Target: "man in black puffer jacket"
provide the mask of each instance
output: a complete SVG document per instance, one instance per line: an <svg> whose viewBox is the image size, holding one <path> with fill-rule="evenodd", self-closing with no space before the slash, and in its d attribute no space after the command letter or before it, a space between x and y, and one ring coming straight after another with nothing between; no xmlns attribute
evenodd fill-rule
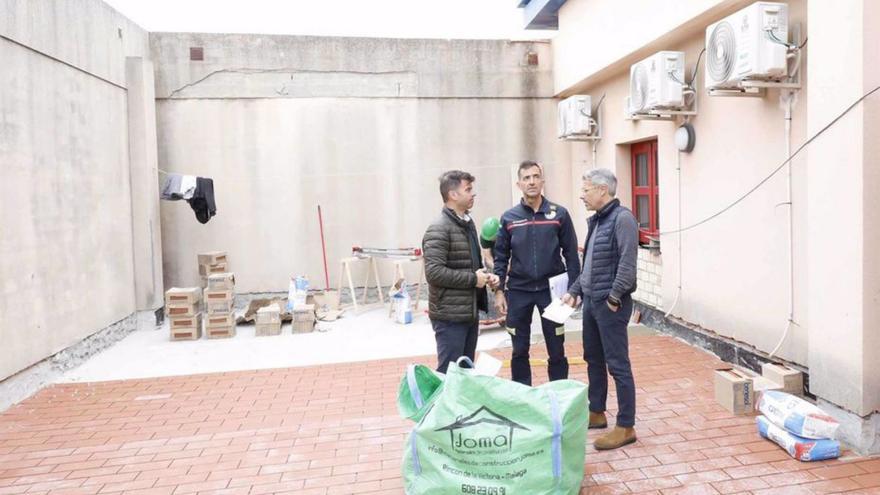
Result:
<svg viewBox="0 0 880 495"><path fill-rule="evenodd" d="M483 270L481 254L475 225L469 214L476 195L473 191L474 176L466 172L454 170L444 173L440 178L440 192L445 205L439 218L430 225L424 235L422 245L424 257L426 278L429 285L429 314L437 343L438 371L445 373L449 364L464 355L474 360L478 333L478 310L488 310L487 285L497 286L498 278Z"/></svg>

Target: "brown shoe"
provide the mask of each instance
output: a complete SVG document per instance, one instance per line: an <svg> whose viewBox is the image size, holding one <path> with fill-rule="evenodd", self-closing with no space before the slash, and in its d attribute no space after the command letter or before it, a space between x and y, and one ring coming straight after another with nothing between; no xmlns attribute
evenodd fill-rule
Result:
<svg viewBox="0 0 880 495"><path fill-rule="evenodd" d="M609 433L595 440L594 447L597 450L607 450L614 449L633 443L637 440L634 428L616 427Z"/></svg>
<svg viewBox="0 0 880 495"><path fill-rule="evenodd" d="M598 412L600 413L593 412L589 412L589 422L588 429L599 429L606 428L608 425L606 416L604 412Z"/></svg>

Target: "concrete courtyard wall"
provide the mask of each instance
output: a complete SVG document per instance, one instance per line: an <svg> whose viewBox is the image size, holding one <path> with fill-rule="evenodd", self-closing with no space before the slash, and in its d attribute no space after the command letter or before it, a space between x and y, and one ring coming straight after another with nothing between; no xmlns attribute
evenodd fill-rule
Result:
<svg viewBox="0 0 880 495"><path fill-rule="evenodd" d="M166 171L211 177L214 181L218 213L206 226L198 223L187 203L162 202L162 220L166 286L199 284L196 253L208 250L227 250L239 292L284 291L291 274L307 274L317 288L325 286L317 208L322 205L331 285L336 285L340 258L350 256L352 246L389 247L419 246L427 224L441 212L437 178L446 169L464 169L477 176L475 220L498 216L518 198L512 195L513 169L523 159L535 159L547 165L548 196L566 205L571 205L568 147L555 139L556 103L552 96L551 53L547 42L376 39L152 33L151 47L157 69L156 86L160 168ZM190 47L202 47L205 61L189 61ZM383 284L390 284L391 266L381 263ZM366 274L361 266L355 269L355 285L362 285ZM415 268L406 275L415 282Z"/></svg>
<svg viewBox="0 0 880 495"><path fill-rule="evenodd" d="M1 0L0 5L0 169L0 380L131 316L137 309L133 255L132 199L130 182L126 58L148 56L148 34L105 4L96 0Z"/></svg>

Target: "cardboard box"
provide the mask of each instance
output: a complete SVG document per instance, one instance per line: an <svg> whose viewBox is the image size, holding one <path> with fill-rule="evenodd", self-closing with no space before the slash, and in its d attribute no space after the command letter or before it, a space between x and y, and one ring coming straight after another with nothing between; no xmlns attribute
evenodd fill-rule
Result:
<svg viewBox="0 0 880 495"><path fill-rule="evenodd" d="M204 277L214 274L224 273L228 272L226 263L218 263L220 264L199 265L199 274Z"/></svg>
<svg viewBox="0 0 880 495"><path fill-rule="evenodd" d="M206 337L210 339L223 338L230 338L235 337L236 333L236 328L234 324L229 326L210 327L206 327L205 331L206 333Z"/></svg>
<svg viewBox="0 0 880 495"><path fill-rule="evenodd" d="M185 328L181 329L171 330L170 335L170 340L174 341L191 340L199 340L201 337L201 326L196 328Z"/></svg>
<svg viewBox="0 0 880 495"><path fill-rule="evenodd" d="M234 292L231 290L206 290L204 293L204 299L206 303L225 302L234 300Z"/></svg>
<svg viewBox="0 0 880 495"><path fill-rule="evenodd" d="M298 321L294 320L292 323L292 333L309 333L314 331L315 325L315 320L310 320Z"/></svg>
<svg viewBox="0 0 880 495"><path fill-rule="evenodd" d="M256 313L256 325L265 324L271 324L278 323L280 326L281 320L281 313L280 309L277 305L273 304L258 309Z"/></svg>
<svg viewBox="0 0 880 495"><path fill-rule="evenodd" d="M215 265L223 263L223 264L227 263L227 253L224 251L215 251L211 252L201 253L197 255L199 265Z"/></svg>
<svg viewBox="0 0 880 495"><path fill-rule="evenodd" d="M292 313L293 317L293 321L310 321L314 322L316 318L315 313L315 309L314 305L310 304L305 304L294 308Z"/></svg>
<svg viewBox="0 0 880 495"><path fill-rule="evenodd" d="M755 407L754 384L753 378L749 376L745 373L729 366L728 368L716 369L714 377L714 388L716 401L726 409L736 415L752 413Z"/></svg>
<svg viewBox="0 0 880 495"><path fill-rule="evenodd" d="M214 273L207 276L207 288L210 290L230 290L234 289L235 282L233 273L227 272L222 273Z"/></svg>
<svg viewBox="0 0 880 495"><path fill-rule="evenodd" d="M198 340L201 336L201 322L202 324L201 313L194 316L186 317L174 317L170 318L170 339L174 341L181 340Z"/></svg>
<svg viewBox="0 0 880 495"><path fill-rule="evenodd" d="M166 306L173 306L171 305L183 306L195 304L201 300L202 289L197 287L185 288L175 288L177 287L168 289L165 293L165 302Z"/></svg>
<svg viewBox="0 0 880 495"><path fill-rule="evenodd" d="M314 308L314 305L307 304L294 308L292 314L293 318L292 325L292 333L308 333L314 331L316 316Z"/></svg>
<svg viewBox="0 0 880 495"><path fill-rule="evenodd" d="M225 300L227 301L213 302L206 302L205 307L207 314L212 315L229 315L234 313L234 305L232 300Z"/></svg>
<svg viewBox="0 0 880 495"><path fill-rule="evenodd" d="M260 323L256 323L255 328L255 336L269 336L280 335L282 332L282 327L281 323L280 316L278 322Z"/></svg>
<svg viewBox="0 0 880 495"><path fill-rule="evenodd" d="M195 315L189 316L171 317L170 320L170 325L169 325L172 330L180 328L193 328L201 326L201 313Z"/></svg>
<svg viewBox="0 0 880 495"><path fill-rule="evenodd" d="M180 317L189 317L196 316L199 312L199 303L193 303L195 304L177 305L165 305L165 313L168 318Z"/></svg>
<svg viewBox="0 0 880 495"><path fill-rule="evenodd" d="M229 314L225 315L207 315L205 322L205 327L220 327L235 326L235 320L233 315Z"/></svg>
<svg viewBox="0 0 880 495"><path fill-rule="evenodd" d="M804 392L803 373L797 370L781 364L773 363L764 363L762 366L762 376L767 379L779 385L781 391L800 396L802 396Z"/></svg>
<svg viewBox="0 0 880 495"><path fill-rule="evenodd" d="M750 369L734 365L733 368L738 372L752 379L753 401L753 409L757 410L760 403L761 396L765 391L774 390L781 390L782 386L763 376L758 374Z"/></svg>

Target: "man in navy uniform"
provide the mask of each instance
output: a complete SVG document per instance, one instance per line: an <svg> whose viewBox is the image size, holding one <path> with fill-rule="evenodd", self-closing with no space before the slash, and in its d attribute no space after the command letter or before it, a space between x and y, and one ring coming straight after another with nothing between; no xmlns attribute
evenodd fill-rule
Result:
<svg viewBox="0 0 880 495"><path fill-rule="evenodd" d="M569 283L573 283L581 272L577 249L578 244L572 220L565 208L549 201L542 195L544 180L542 167L534 161L524 161L519 165L517 185L523 194L520 203L503 214L494 249L494 272L499 278L500 289L495 293L495 307L500 315L506 315L506 325L512 336L513 348L511 362L512 380L531 386L531 370L529 361L530 333L533 311L536 306L542 312L552 302L548 279L567 272ZM567 378L569 369L564 347L564 326L541 317L542 329L549 357L548 374L551 381Z"/></svg>

